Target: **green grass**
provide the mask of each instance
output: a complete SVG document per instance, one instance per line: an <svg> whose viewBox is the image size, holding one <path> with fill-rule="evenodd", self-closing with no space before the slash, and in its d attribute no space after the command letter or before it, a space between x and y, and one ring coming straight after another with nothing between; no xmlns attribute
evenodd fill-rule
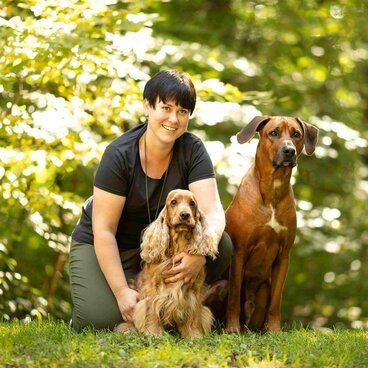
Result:
<svg viewBox="0 0 368 368"><path fill-rule="evenodd" d="M78 334L68 327L65 323L48 321L25 324L17 322L0 323L0 367L7 367L174 367L281 367L368 367L368 331L358 331L344 330L324 331L309 329L296 329L279 333L232 335L216 332L206 338L195 340L187 340L168 333L156 338L132 333L121 335L117 333L89 331Z"/></svg>

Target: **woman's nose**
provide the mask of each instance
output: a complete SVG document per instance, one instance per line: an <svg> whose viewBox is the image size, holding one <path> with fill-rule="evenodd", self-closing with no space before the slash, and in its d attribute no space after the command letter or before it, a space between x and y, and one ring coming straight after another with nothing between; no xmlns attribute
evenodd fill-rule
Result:
<svg viewBox="0 0 368 368"><path fill-rule="evenodd" d="M176 112L171 112L169 116L169 121L173 122L177 122L178 118L177 120L177 116Z"/></svg>

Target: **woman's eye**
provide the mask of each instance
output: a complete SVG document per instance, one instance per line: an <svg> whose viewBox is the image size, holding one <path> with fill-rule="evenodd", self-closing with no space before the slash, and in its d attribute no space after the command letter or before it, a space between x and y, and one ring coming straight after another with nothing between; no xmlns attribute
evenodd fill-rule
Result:
<svg viewBox="0 0 368 368"><path fill-rule="evenodd" d="M183 116L188 115L188 110L182 109L184 110L179 110L179 114Z"/></svg>
<svg viewBox="0 0 368 368"><path fill-rule="evenodd" d="M194 201L190 201L189 204L190 207L195 207L195 202Z"/></svg>
<svg viewBox="0 0 368 368"><path fill-rule="evenodd" d="M162 110L167 111L169 111L169 107L167 106L162 106Z"/></svg>
<svg viewBox="0 0 368 368"><path fill-rule="evenodd" d="M177 202L174 198L171 202L171 205L175 206L177 203Z"/></svg>

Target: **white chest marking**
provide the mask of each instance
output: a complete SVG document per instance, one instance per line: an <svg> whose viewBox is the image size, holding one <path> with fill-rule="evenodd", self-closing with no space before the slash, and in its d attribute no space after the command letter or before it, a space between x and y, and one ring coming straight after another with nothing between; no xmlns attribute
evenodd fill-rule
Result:
<svg viewBox="0 0 368 368"><path fill-rule="evenodd" d="M281 184L281 180L277 179L276 179L273 184L273 188L274 190L279 188L280 187L282 183Z"/></svg>
<svg viewBox="0 0 368 368"><path fill-rule="evenodd" d="M287 227L283 226L279 224L275 217L275 211L273 207L271 205L271 218L269 222L265 225L269 225L272 229L273 228L276 233L278 233L283 230L287 230Z"/></svg>

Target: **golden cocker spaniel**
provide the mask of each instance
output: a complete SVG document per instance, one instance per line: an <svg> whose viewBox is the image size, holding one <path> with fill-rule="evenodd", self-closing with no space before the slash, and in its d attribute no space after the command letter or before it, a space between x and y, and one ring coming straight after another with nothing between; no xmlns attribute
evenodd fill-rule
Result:
<svg viewBox="0 0 368 368"><path fill-rule="evenodd" d="M143 267L136 280L135 287L139 293L139 300L134 309L133 316L133 324L125 323L120 324L116 330L120 332L125 332L134 326L137 330L146 334L157 335L167 329L176 328L182 337L196 338L207 334L211 331L213 316L209 309L202 304L205 275L204 266L199 273L194 282L186 283L182 280L166 284L161 274L174 266L173 257L182 252L193 255L201 255L215 258L217 251L217 236L208 226L204 216L197 206L197 201L193 193L187 190L173 190L168 194L165 206L155 221L147 227L143 235L141 247L141 256L143 263Z"/></svg>

